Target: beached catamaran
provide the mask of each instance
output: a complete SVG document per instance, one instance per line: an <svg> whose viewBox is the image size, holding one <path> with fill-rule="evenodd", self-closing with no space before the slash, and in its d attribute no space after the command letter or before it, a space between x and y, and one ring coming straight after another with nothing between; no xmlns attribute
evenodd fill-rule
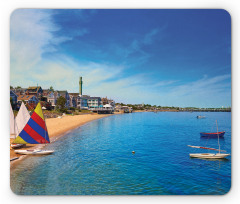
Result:
<svg viewBox="0 0 240 204"><path fill-rule="evenodd" d="M224 150L220 150L219 135L218 136L218 143L219 149L204 147L198 146L194 146L188 145L189 147L203 149L205 149L217 151L219 152L215 154L213 153L196 153L190 154L189 153L190 157L196 158L211 159L221 159L225 158L231 154L224 153L226 154L220 152L227 152ZM217 131L218 133L218 129L217 120L216 122L217 127Z"/></svg>
<svg viewBox="0 0 240 204"><path fill-rule="evenodd" d="M23 129L13 142L13 143L18 144L45 144L50 143L50 142L47 129L40 102L39 102L27 123L24 127ZM38 149L34 150L15 150L15 153L21 154L25 154L38 155L50 154L54 152L53 150L43 150Z"/></svg>

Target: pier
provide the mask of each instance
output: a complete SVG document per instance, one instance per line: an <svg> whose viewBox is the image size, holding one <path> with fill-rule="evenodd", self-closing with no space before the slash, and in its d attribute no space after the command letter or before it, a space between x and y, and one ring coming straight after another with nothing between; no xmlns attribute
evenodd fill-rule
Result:
<svg viewBox="0 0 240 204"><path fill-rule="evenodd" d="M114 113L114 109L110 108L112 109L108 108L110 109L102 107L101 107L97 108L89 108L89 110L95 113L102 114L113 114Z"/></svg>

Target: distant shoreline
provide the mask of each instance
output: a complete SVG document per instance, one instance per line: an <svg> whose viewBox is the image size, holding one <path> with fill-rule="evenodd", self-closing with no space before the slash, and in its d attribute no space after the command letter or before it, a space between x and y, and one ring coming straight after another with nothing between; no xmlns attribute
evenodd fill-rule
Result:
<svg viewBox="0 0 240 204"><path fill-rule="evenodd" d="M222 111L218 110L216 111L208 110L203 110L205 111L201 110L197 111L198 110L192 111L184 110L186 111L178 110L173 110L169 109L171 110L155 110L157 111L153 110L146 110L148 111L142 110L137 110L133 111L133 113L136 112L230 112L232 111L220 110Z"/></svg>

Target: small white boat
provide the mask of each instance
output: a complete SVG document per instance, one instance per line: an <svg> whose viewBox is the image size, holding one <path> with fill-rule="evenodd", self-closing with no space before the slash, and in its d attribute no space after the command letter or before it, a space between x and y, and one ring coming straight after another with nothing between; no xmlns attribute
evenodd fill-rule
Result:
<svg viewBox="0 0 240 204"><path fill-rule="evenodd" d="M55 151L51 150L15 150L15 153L19 154L28 155L46 155L51 154Z"/></svg>
<svg viewBox="0 0 240 204"><path fill-rule="evenodd" d="M198 158L213 159L220 159L225 158L231 154L227 154L215 153L217 154L209 153L197 153L195 154L190 154L190 157L194 158Z"/></svg>
<svg viewBox="0 0 240 204"><path fill-rule="evenodd" d="M11 148L14 149L20 148L24 146L24 144L11 144Z"/></svg>
<svg viewBox="0 0 240 204"><path fill-rule="evenodd" d="M203 119L207 117L203 116L199 115L201 116L197 116L197 119Z"/></svg>

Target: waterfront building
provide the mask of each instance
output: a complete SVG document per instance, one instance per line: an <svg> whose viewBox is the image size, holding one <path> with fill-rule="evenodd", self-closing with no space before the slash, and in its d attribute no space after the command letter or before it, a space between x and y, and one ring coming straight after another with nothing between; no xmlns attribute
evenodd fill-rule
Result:
<svg viewBox="0 0 240 204"><path fill-rule="evenodd" d="M108 99L107 96L105 98L101 98L101 103L103 106L107 104L109 104L114 107L115 107L115 101L111 99Z"/></svg>
<svg viewBox="0 0 240 204"><path fill-rule="evenodd" d="M108 104L108 102L107 95L105 98L101 98L102 105L104 105Z"/></svg>
<svg viewBox="0 0 240 204"><path fill-rule="evenodd" d="M126 106L122 106L122 111L123 109L124 113L131 113L132 111L132 107Z"/></svg>
<svg viewBox="0 0 240 204"><path fill-rule="evenodd" d="M14 91L10 90L10 98L12 98L12 102L14 106L15 105L17 104L17 100L18 96Z"/></svg>
<svg viewBox="0 0 240 204"><path fill-rule="evenodd" d="M52 107L55 107L56 105L57 99L59 98L60 94L59 95L58 91L52 91L48 94L47 98L47 102L50 102Z"/></svg>
<svg viewBox="0 0 240 204"><path fill-rule="evenodd" d="M35 105L39 102L38 98L34 95L19 95L17 99L17 102L22 102L23 101L29 104L35 104Z"/></svg>
<svg viewBox="0 0 240 204"><path fill-rule="evenodd" d="M105 104L107 105L103 105L103 109L110 110L113 112L114 112L114 107L109 104Z"/></svg>
<svg viewBox="0 0 240 204"><path fill-rule="evenodd" d="M12 91L17 95L24 95L27 89L28 88L12 88L11 91Z"/></svg>
<svg viewBox="0 0 240 204"><path fill-rule="evenodd" d="M115 111L118 112L122 111L122 106L119 104L115 106Z"/></svg>
<svg viewBox="0 0 240 204"><path fill-rule="evenodd" d="M51 92L50 89L41 89L43 90L42 94L41 101L46 101L47 103L48 99L47 101L48 96L50 93Z"/></svg>
<svg viewBox="0 0 240 204"><path fill-rule="evenodd" d="M77 107L77 103L79 94L77 93L69 93L70 101L70 107L78 108Z"/></svg>
<svg viewBox="0 0 240 204"><path fill-rule="evenodd" d="M86 109L84 110L88 109L88 101L87 97L79 96L78 95L77 102L77 108L82 109Z"/></svg>
<svg viewBox="0 0 240 204"><path fill-rule="evenodd" d="M42 97L43 91L41 87L42 86L32 86L28 88L27 89L25 92L26 95L34 95L39 99Z"/></svg>
<svg viewBox="0 0 240 204"><path fill-rule="evenodd" d="M98 108L101 104L101 98L99 97L88 97L87 100L87 104L89 108Z"/></svg>
<svg viewBox="0 0 240 204"><path fill-rule="evenodd" d="M68 94L67 90L62 90L64 91L58 91L59 97L61 96L65 98L66 100L66 105L65 103L66 108L69 108L70 106L70 101L69 92Z"/></svg>

